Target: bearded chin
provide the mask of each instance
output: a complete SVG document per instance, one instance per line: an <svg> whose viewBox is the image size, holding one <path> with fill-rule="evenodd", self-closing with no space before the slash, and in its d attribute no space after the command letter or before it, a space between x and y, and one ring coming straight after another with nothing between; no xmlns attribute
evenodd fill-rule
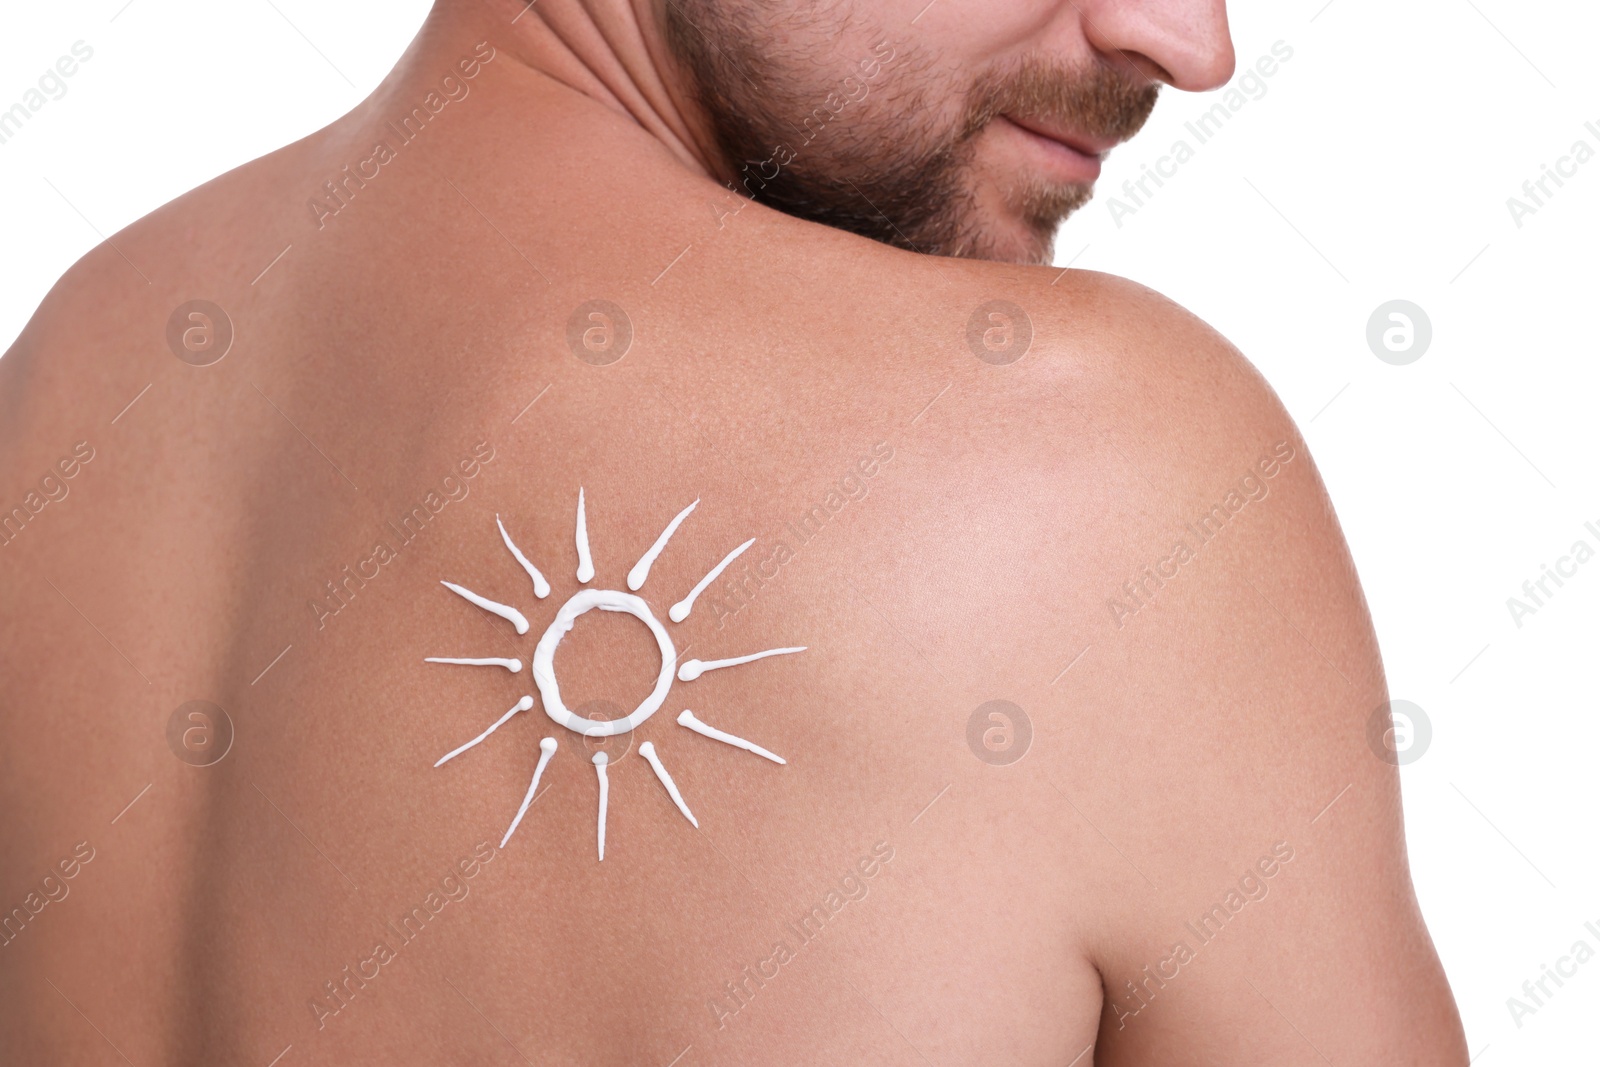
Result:
<svg viewBox="0 0 1600 1067"><path fill-rule="evenodd" d="M1059 184L1030 181L1025 184L1017 199L1016 209L1024 226L1037 237L1037 251L1025 261L1035 265L1047 265L1052 261L1055 234L1064 220L1090 200L1093 194L1093 186L1086 183Z"/></svg>
<svg viewBox="0 0 1600 1067"><path fill-rule="evenodd" d="M674 0L666 6L667 40L706 118L722 176L735 191L789 215L903 249L931 255L1037 263L1049 262L1056 227L1091 196L1091 186L1054 184L1011 174L984 174L977 148L992 119L1001 114L1048 115L1102 137L1131 136L1154 106L1155 86L1137 86L1105 67L1068 68L1035 56L971 78L958 116L937 106L938 84L917 80L924 67L905 56L884 67L869 90L817 129L811 119L830 86L812 86L819 72L782 64L755 27L704 0Z"/></svg>
<svg viewBox="0 0 1600 1067"><path fill-rule="evenodd" d="M795 217L914 252L945 256L977 256L983 240L973 225L976 214L969 186L972 174L973 146L971 137L896 136L873 127L836 132L825 147L814 144L796 152L793 160L770 178L749 179L755 167L743 164L737 187L758 202ZM731 139L731 146L764 144L756 123L751 122L745 134ZM724 158L740 159L752 150L736 148ZM751 120L731 119L735 126Z"/></svg>
<svg viewBox="0 0 1600 1067"><path fill-rule="evenodd" d="M976 189L983 170L976 163L977 130L965 124L959 130L945 135L936 149L905 152L905 144L885 134L877 135L876 144L861 144L856 136L850 151L807 157L803 152L774 175L770 166L756 179L757 166L745 163L735 186L758 202L793 216L916 253L1037 265L1050 263L1055 232L1063 220L1092 197L1092 186L1012 179L1000 184L1013 186L993 207L1003 208L1002 217L986 220ZM896 152L884 153L884 146L893 144Z"/></svg>

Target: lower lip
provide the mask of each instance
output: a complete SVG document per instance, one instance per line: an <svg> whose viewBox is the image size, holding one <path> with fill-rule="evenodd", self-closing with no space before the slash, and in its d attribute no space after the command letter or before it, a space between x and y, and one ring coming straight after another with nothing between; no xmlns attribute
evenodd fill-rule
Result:
<svg viewBox="0 0 1600 1067"><path fill-rule="evenodd" d="M1077 183L1092 183L1098 179L1101 171L1101 161L1099 157L1081 152L1061 142L1034 132L1000 115L996 121L1020 135L1023 140L1035 148L1035 154L1044 159L1054 175L1063 181Z"/></svg>

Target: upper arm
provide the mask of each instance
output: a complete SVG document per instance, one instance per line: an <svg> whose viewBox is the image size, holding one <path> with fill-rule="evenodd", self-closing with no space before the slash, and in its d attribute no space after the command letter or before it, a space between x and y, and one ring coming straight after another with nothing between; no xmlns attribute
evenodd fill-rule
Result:
<svg viewBox="0 0 1600 1067"><path fill-rule="evenodd" d="M1117 326L1095 350L1104 357L1075 364L1074 406L1116 489L1089 537L1099 619L1090 614L1084 669L1074 672L1066 720L1077 780L1104 784L1081 801L1085 815L1142 870L1138 891L1106 900L1103 935L1091 951L1105 983L1099 1063L1220 1062L1237 1055L1278 1063L1364 1062L1461 1063L1467 1059L1455 1006L1415 901L1406 858L1397 768L1373 747L1370 722L1387 700L1382 665L1356 572L1308 449L1268 386L1230 345L1192 317L1154 296L1123 287L1108 294Z"/></svg>

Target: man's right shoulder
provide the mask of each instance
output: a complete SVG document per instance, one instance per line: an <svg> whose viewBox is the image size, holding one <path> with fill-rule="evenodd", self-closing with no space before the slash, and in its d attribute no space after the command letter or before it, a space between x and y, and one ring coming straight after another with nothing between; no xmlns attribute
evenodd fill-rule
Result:
<svg viewBox="0 0 1600 1067"><path fill-rule="evenodd" d="M1272 884L1273 899L1229 930L1258 961L1286 939L1321 961L1317 981L1288 996L1288 974L1258 980L1289 1017L1316 1020L1311 1039L1354 1060L1401 1048L1409 1062L1460 1062L1461 1039L1447 985L1418 916L1405 862L1396 769L1370 746L1387 698L1382 662L1356 572L1307 445L1268 383L1230 342L1176 303L1125 279L1083 272L928 263L922 311L902 311L903 330L932 344L901 355L925 368L896 468L913 485L881 532L897 541L898 582L851 579L873 603L896 603L895 623L915 647L952 651L939 668L973 715L997 702L1031 726L1030 773L983 780L989 795L1014 787L1016 807L1045 804L1070 862L1032 861L1031 873L1075 902L1085 954L1102 976L1111 1053L1155 1059L1231 1028L1285 1063L1312 1060L1267 1003L1233 1003L1247 968L1218 954L1160 999L1128 992L1153 966L1170 979L1176 937L1189 938L1177 916L1203 914L1233 884L1258 897L1262 854L1298 857ZM985 739L1017 737L1015 722L989 717L967 741L981 762L1004 762ZM1340 1017L1368 1020L1360 1033L1338 1026ZM1027 794L1036 774L1056 787ZM1388 961L1384 977L1371 978L1373 958Z"/></svg>
<svg viewBox="0 0 1600 1067"><path fill-rule="evenodd" d="M916 257L888 250L898 260L861 273L863 283L884 288L900 322L890 328L918 342L903 358L927 363L928 381L941 377L964 395L968 420L982 420L990 433L1011 432L1019 461L1032 450L1045 465L1056 455L1046 444L1059 426L1090 434L1102 443L1101 458L1128 475L1139 469L1150 479L1206 484L1218 473L1232 470L1243 455L1282 440L1300 444L1293 421L1266 380L1233 344L1193 313L1158 292L1128 279L1098 272Z"/></svg>

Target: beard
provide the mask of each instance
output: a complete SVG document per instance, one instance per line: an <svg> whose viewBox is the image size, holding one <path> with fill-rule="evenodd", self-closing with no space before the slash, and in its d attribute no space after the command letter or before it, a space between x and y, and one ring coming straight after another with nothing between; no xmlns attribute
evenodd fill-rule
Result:
<svg viewBox="0 0 1600 1067"><path fill-rule="evenodd" d="M1048 263L1056 228L1092 196L1092 184L998 175L1005 219L978 196L983 170L978 137L997 116L1015 114L1059 126L1096 141L1124 141L1141 127L1154 106L1159 86L1131 76L1103 61L1070 66L1035 53L952 81L882 40L842 75L831 63L810 63L765 43L779 37L770 25L753 25L753 12L722 0L666 0L665 39L709 128L718 176L752 199L792 216L922 254ZM960 100L957 108L932 106L935 93L947 98L953 87ZM1029 237L1020 244L1006 233L1018 220ZM821 35L828 44L850 38L842 29Z"/></svg>

